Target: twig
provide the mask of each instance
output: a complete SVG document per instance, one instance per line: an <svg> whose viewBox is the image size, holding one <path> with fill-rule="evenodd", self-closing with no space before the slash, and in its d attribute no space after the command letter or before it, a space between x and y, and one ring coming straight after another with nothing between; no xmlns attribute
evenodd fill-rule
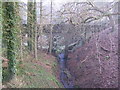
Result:
<svg viewBox="0 0 120 90"><path fill-rule="evenodd" d="M99 52L100 54L98 45L99 35L96 35L97 38L95 39L97 39L96 42L97 53L97 57L99 62L100 68L99 67L100 73L101 75L102 72L101 61L99 55L100 57Z"/></svg>
<svg viewBox="0 0 120 90"><path fill-rule="evenodd" d="M100 46L101 49L107 52L111 52L105 48L106 47Z"/></svg>
<svg viewBox="0 0 120 90"><path fill-rule="evenodd" d="M84 60L82 61L81 62L79 66L81 66L81 64L85 62L92 53L93 55L93 51L91 54L86 56Z"/></svg>
<svg viewBox="0 0 120 90"><path fill-rule="evenodd" d="M110 54L109 55L111 60L111 54L113 47L111 47L115 44L112 42L111 36L112 38L111 34L111 32L108 36L110 41Z"/></svg>

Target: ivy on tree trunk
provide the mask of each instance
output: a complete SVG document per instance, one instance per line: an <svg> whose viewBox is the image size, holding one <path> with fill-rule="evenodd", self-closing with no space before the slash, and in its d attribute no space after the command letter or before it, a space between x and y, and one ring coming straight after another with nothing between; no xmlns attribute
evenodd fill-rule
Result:
<svg viewBox="0 0 120 90"><path fill-rule="evenodd" d="M35 36L35 25L36 15L35 8L36 10L35 6L35 2L28 2L28 14L27 19L28 33L28 47L29 51L33 51L34 49L34 42L35 38L34 40Z"/></svg>
<svg viewBox="0 0 120 90"><path fill-rule="evenodd" d="M5 44L7 49L6 51L7 59L9 60L8 67L9 74L9 78L11 78L15 75L15 71L16 57L17 43L17 39L16 41L17 35L17 30L16 26L17 16L15 10L15 5L18 5L14 2L4 2L3 5L2 9L3 7L3 35L4 39L2 40L5 40Z"/></svg>
<svg viewBox="0 0 120 90"><path fill-rule="evenodd" d="M0 57L1 57L2 51L2 1L0 0ZM0 60L0 89L2 89L2 60ZM0 58L0 59L1 59L1 58Z"/></svg>

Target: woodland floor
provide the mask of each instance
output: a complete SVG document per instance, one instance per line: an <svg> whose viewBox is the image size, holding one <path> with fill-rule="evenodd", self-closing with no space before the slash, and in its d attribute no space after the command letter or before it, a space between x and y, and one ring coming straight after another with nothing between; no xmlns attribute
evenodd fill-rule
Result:
<svg viewBox="0 0 120 90"><path fill-rule="evenodd" d="M25 58L24 57L24 61L23 63L18 65L17 67L18 69L17 74L14 80L12 80L4 85L3 84L4 89L5 87L14 88L61 88L63 87L60 82L59 79L59 72L56 58L50 55L43 53L39 52L38 58L40 59L38 60L34 60L34 59L31 54Z"/></svg>

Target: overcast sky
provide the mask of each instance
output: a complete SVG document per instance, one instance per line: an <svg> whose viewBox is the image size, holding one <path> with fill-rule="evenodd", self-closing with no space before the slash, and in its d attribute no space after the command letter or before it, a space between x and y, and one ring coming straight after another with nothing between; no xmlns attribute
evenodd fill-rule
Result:
<svg viewBox="0 0 120 90"><path fill-rule="evenodd" d="M68 2L82 2L89 1L102 2L107 2L118 1L116 0L52 0L53 2L53 9L55 7L56 10L60 9L60 7L64 4ZM43 5L48 6L49 8L51 0L42 0L43 1ZM26 2L29 0L22 0L20 1ZM35 1L40 2L41 0L37 0Z"/></svg>
<svg viewBox="0 0 120 90"><path fill-rule="evenodd" d="M71 2L76 1L80 2L87 1L87 0L53 0L52 1L59 2ZM89 0L90 1L92 1L103 2L107 2L116 1L118 0ZM44 1L49 2L52 0L43 0ZM27 0L20 0L23 1L27 2ZM38 2L41 0L36 0Z"/></svg>

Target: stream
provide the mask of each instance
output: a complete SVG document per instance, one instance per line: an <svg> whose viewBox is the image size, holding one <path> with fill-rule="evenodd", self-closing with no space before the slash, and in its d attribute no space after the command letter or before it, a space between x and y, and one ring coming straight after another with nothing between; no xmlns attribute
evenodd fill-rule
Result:
<svg viewBox="0 0 120 90"><path fill-rule="evenodd" d="M65 55L64 53L60 53L62 54L58 54L60 67L60 79L62 83L65 88L73 88L73 86L74 86L72 81L70 81L68 76L65 72L65 70L67 70L66 66L65 62L66 64Z"/></svg>

